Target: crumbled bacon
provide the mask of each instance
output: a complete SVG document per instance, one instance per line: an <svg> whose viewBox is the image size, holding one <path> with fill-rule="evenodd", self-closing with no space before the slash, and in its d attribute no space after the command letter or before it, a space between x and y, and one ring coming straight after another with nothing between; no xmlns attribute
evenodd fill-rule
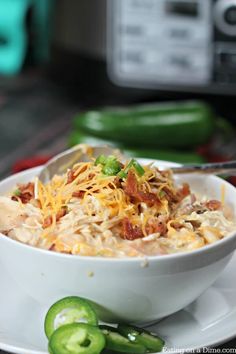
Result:
<svg viewBox="0 0 236 354"><path fill-rule="evenodd" d="M197 220L188 220L188 223L192 224L192 225L194 229L195 230L201 226L201 222Z"/></svg>
<svg viewBox="0 0 236 354"><path fill-rule="evenodd" d="M159 199L154 193L148 192L138 191L136 198L138 201L146 203L149 206L153 206L155 204L159 203Z"/></svg>
<svg viewBox="0 0 236 354"><path fill-rule="evenodd" d="M21 199L22 203L26 204L27 203L33 198L33 195L29 193L24 193L20 195L19 198Z"/></svg>
<svg viewBox="0 0 236 354"><path fill-rule="evenodd" d="M74 172L76 172L72 169L68 171L67 176L67 183L65 184L69 184L73 182L76 177L75 175L74 177Z"/></svg>
<svg viewBox="0 0 236 354"><path fill-rule="evenodd" d="M30 182L26 184L20 184L18 185L19 195L15 196L15 195L10 199L17 201L20 199L23 204L29 203L28 202L32 199L34 199L34 183Z"/></svg>
<svg viewBox="0 0 236 354"><path fill-rule="evenodd" d="M88 178L90 180L92 180L95 176L95 174L93 173L89 173Z"/></svg>
<svg viewBox="0 0 236 354"><path fill-rule="evenodd" d="M11 199L11 200L16 201L20 200L18 199L20 198L16 196L12 196Z"/></svg>
<svg viewBox="0 0 236 354"><path fill-rule="evenodd" d="M166 197L170 203L178 203L180 202L186 197L190 194L190 188L188 184L186 183L184 183L181 188L178 189L176 193L166 186L164 186L162 190L165 192L166 196Z"/></svg>
<svg viewBox="0 0 236 354"><path fill-rule="evenodd" d="M178 188L177 194L179 198L179 201L183 200L183 199L189 195L190 195L190 188L188 183L183 183L182 187L179 190Z"/></svg>
<svg viewBox="0 0 236 354"><path fill-rule="evenodd" d="M124 190L126 194L132 197L132 196L136 196L136 195L138 191L138 185L137 180L134 173L130 170L129 169L128 175L126 181Z"/></svg>
<svg viewBox="0 0 236 354"><path fill-rule="evenodd" d="M85 191L77 190L79 191L76 191L72 193L72 197L79 198L83 198L85 193Z"/></svg>
<svg viewBox="0 0 236 354"><path fill-rule="evenodd" d="M175 230L179 230L185 226L180 223L181 222L175 221L173 221L171 224L171 225Z"/></svg>
<svg viewBox="0 0 236 354"><path fill-rule="evenodd" d="M216 200L211 200L207 202L205 203L207 204L205 204L207 208L211 211L213 211L221 209L222 205L220 201Z"/></svg>
<svg viewBox="0 0 236 354"><path fill-rule="evenodd" d="M122 180L117 176L116 176L113 183L114 183L117 188L122 188L122 182L121 184Z"/></svg>
<svg viewBox="0 0 236 354"><path fill-rule="evenodd" d="M45 218L42 226L44 229L48 227L52 224L52 216L49 216Z"/></svg>
<svg viewBox="0 0 236 354"><path fill-rule="evenodd" d="M87 167L87 165L85 165L80 169L79 173L76 173L76 169L70 169L67 173L67 183L65 184L69 184L73 182L77 177L79 175L86 171ZM93 178L93 174L91 173L90 172L89 178L91 179Z"/></svg>
<svg viewBox="0 0 236 354"><path fill-rule="evenodd" d="M61 209L57 212L56 217L56 221L59 221L60 219L61 218L67 214L67 208L65 207L61 207ZM51 226L53 219L51 215L50 215L45 218L42 226L43 228L47 228L47 227Z"/></svg>
<svg viewBox="0 0 236 354"><path fill-rule="evenodd" d="M179 200L177 196L171 189L166 186L165 185L162 189L163 192L165 192L165 196L166 198L169 202L170 203L177 203Z"/></svg>
<svg viewBox="0 0 236 354"><path fill-rule="evenodd" d="M128 174L124 188L125 193L133 199L142 202L146 203L149 206L153 206L154 204L158 204L160 201L156 194L147 191L143 191L139 190L138 186L138 182L135 175L133 171L129 170Z"/></svg>
<svg viewBox="0 0 236 354"><path fill-rule="evenodd" d="M148 235L151 234L155 233L159 233L162 237L163 236L166 234L167 230L167 226L166 224L167 218L161 215L159 217L155 218L151 218L149 219L145 228Z"/></svg>
<svg viewBox="0 0 236 354"><path fill-rule="evenodd" d="M132 224L126 216L122 221L122 225L123 233L122 231L123 237L124 239L129 240L131 241L136 239L141 238L143 237L143 233L140 227L136 225L135 226L133 225Z"/></svg>
<svg viewBox="0 0 236 354"><path fill-rule="evenodd" d="M57 212L56 217L56 221L59 221L59 219L67 214L67 208L65 207L63 207Z"/></svg>
<svg viewBox="0 0 236 354"><path fill-rule="evenodd" d="M76 169L72 169L67 172L67 180L66 184L70 184L71 183L80 175L87 170L87 166L86 165L82 167L79 171L79 173ZM92 180L95 176L95 174L91 172L90 172L88 176L85 178L81 178L84 180Z"/></svg>
<svg viewBox="0 0 236 354"><path fill-rule="evenodd" d="M33 197L34 193L34 183L30 182L29 183L21 185L18 186L20 187L18 187L22 194L27 193L31 194Z"/></svg>

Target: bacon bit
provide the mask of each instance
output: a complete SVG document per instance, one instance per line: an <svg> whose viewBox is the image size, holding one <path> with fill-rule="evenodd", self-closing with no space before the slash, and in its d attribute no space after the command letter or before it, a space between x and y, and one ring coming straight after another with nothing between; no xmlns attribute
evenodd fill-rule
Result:
<svg viewBox="0 0 236 354"><path fill-rule="evenodd" d="M45 218L42 226L44 229L48 227L52 224L52 216L49 216Z"/></svg>
<svg viewBox="0 0 236 354"><path fill-rule="evenodd" d="M167 200L171 203L176 203L180 200L179 199L176 195L177 194L174 194L172 190L171 190L166 186L162 188L162 191L164 191L166 195Z"/></svg>
<svg viewBox="0 0 236 354"><path fill-rule="evenodd" d="M73 182L76 177L77 176L74 176L75 171L72 169L68 171L67 176L67 180L66 184L69 184Z"/></svg>
<svg viewBox="0 0 236 354"><path fill-rule="evenodd" d="M67 214L67 208L65 207L63 207L57 212L56 217L56 221L59 221L60 219L61 218ZM50 226L51 226L52 222L52 216L50 215L45 218L42 226L44 229Z"/></svg>
<svg viewBox="0 0 236 354"><path fill-rule="evenodd" d="M17 201L21 200L22 203L25 204L29 202L30 200L34 198L34 183L30 182L26 184L19 184L18 186L19 192L20 192L18 196L12 196L11 199L15 201Z"/></svg>
<svg viewBox="0 0 236 354"><path fill-rule="evenodd" d="M172 226L175 230L179 230L184 227L182 224L176 221L175 221L171 223L171 228Z"/></svg>
<svg viewBox="0 0 236 354"><path fill-rule="evenodd" d="M85 193L85 191L76 191L72 193L72 197L79 198L83 198Z"/></svg>
<svg viewBox="0 0 236 354"><path fill-rule="evenodd" d="M30 182L27 184L23 184L18 186L18 187L22 194L28 193L32 195L33 197L34 193L34 183Z"/></svg>
<svg viewBox="0 0 236 354"><path fill-rule="evenodd" d="M136 197L140 202L144 202L145 203L149 206L153 206L155 204L160 203L160 201L158 197L153 193L149 192L145 192L139 191L136 196Z"/></svg>
<svg viewBox="0 0 236 354"><path fill-rule="evenodd" d="M144 237L142 231L140 227L136 225L134 227L127 217L122 220L123 236L124 239L129 240L131 241L136 239Z"/></svg>
<svg viewBox="0 0 236 354"><path fill-rule="evenodd" d="M115 187L118 188L122 188L122 179L120 179L117 175L111 184L110 182L108 185L111 189L115 189Z"/></svg>
<svg viewBox="0 0 236 354"><path fill-rule="evenodd" d="M116 176L113 183L114 183L117 188L122 188L122 182L121 184L122 180L117 176Z"/></svg>
<svg viewBox="0 0 236 354"><path fill-rule="evenodd" d="M182 186L177 192L177 196L179 197L179 201L182 201L183 199L189 195L190 195L190 189L189 184L185 183L184 182Z"/></svg>
<svg viewBox="0 0 236 354"><path fill-rule="evenodd" d="M18 202L20 198L16 196L12 196L11 199L11 200L16 201Z"/></svg>
<svg viewBox="0 0 236 354"><path fill-rule="evenodd" d="M133 171L129 170L124 189L125 193L132 198L137 199L138 201L146 203L148 206L152 206L157 203L160 203L160 201L158 197L154 193L141 191L138 188L138 183L135 175Z"/></svg>
<svg viewBox="0 0 236 354"><path fill-rule="evenodd" d="M56 221L59 221L61 217L65 216L67 213L67 208L66 207L62 207L60 211L57 212L56 217Z"/></svg>
<svg viewBox="0 0 236 354"><path fill-rule="evenodd" d="M109 183L108 186L110 189L114 190L115 188L116 187L112 184L114 183Z"/></svg>
<svg viewBox="0 0 236 354"><path fill-rule="evenodd" d="M180 202L186 197L190 194L190 188L188 184L186 183L184 183L181 188L178 189L177 193L175 193L170 189L167 187L166 186L161 189L166 193L166 197L170 203L178 203Z"/></svg>
<svg viewBox="0 0 236 354"><path fill-rule="evenodd" d="M93 173L89 173L88 178L90 180L92 180L95 176L95 174Z"/></svg>
<svg viewBox="0 0 236 354"><path fill-rule="evenodd" d="M145 229L146 229L147 234L160 233L161 236L165 235L167 231L167 226L166 224L167 218L163 217L164 216L160 216L157 218L153 218L148 220L147 224Z"/></svg>
<svg viewBox="0 0 236 354"><path fill-rule="evenodd" d="M20 200L21 198L22 203L25 204L29 202L33 197L32 194L28 193L24 193L20 195L19 198Z"/></svg>
<svg viewBox="0 0 236 354"><path fill-rule="evenodd" d="M138 191L138 187L137 180L134 173L130 170L129 170L124 190L126 194L132 197L132 196L136 196L136 195Z"/></svg>
<svg viewBox="0 0 236 354"><path fill-rule="evenodd" d="M207 208L211 211L213 211L218 210L222 208L222 205L220 201L216 200L211 200L207 202L205 203L207 204L205 204Z"/></svg>
<svg viewBox="0 0 236 354"><path fill-rule="evenodd" d="M200 227L201 226L201 222L197 220L188 220L188 223L191 223L194 229L194 230Z"/></svg>
<svg viewBox="0 0 236 354"><path fill-rule="evenodd" d="M76 179L78 175L86 171L87 167L86 165L84 166L80 169L79 173L75 174L76 170L77 169L70 169L67 174L67 183L65 184L69 184L71 183ZM91 178L93 178L89 176L93 174L91 174L88 176Z"/></svg>
<svg viewBox="0 0 236 354"><path fill-rule="evenodd" d="M86 165L85 165L80 169L79 174L81 174L87 170L88 166Z"/></svg>

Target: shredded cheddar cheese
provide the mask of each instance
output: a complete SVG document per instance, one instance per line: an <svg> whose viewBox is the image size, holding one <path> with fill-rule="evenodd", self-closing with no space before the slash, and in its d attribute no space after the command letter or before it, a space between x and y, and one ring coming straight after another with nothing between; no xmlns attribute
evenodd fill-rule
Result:
<svg viewBox="0 0 236 354"><path fill-rule="evenodd" d="M120 164L123 174L105 175L102 164L92 161L86 162L76 162L72 168L62 175L56 175L45 185L36 177L33 182L25 185L19 185L20 195L9 198L9 203L20 212L13 214L22 219L15 228L8 228L7 236L32 245L53 251L66 253L74 255L112 257L131 257L164 254L176 252L189 251L217 241L236 228L233 220L225 216L223 208L225 201L223 189L221 201L202 199L194 196L188 185L176 186L171 171L161 171L151 165L141 166L136 170L137 164L131 164L127 161L124 165ZM0 231L5 231L0 221ZM115 162L115 167L119 167L119 163Z"/></svg>

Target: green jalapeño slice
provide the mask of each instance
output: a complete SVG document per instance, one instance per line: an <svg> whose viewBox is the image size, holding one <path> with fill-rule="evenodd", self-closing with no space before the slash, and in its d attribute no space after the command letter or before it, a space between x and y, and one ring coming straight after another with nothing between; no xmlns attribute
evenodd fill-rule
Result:
<svg viewBox="0 0 236 354"><path fill-rule="evenodd" d="M124 336L132 342L137 344L141 344L145 346L147 348L148 352L159 352L163 349L165 342L156 334L143 329L128 325L124 324L120 324L117 329L120 334Z"/></svg>
<svg viewBox="0 0 236 354"><path fill-rule="evenodd" d="M82 298L75 296L70 296L72 297L67 297L60 300L53 304L49 309L46 315L44 325L45 333L48 338L49 339L54 331L58 328L64 325L74 323L86 323L92 325L98 325L98 321L97 316L95 312L89 303L89 302Z"/></svg>
<svg viewBox="0 0 236 354"><path fill-rule="evenodd" d="M49 347L53 354L100 354L105 346L105 338L99 328L88 324L82 323L73 323L71 324L63 325L53 332L49 341Z"/></svg>
<svg viewBox="0 0 236 354"><path fill-rule="evenodd" d="M121 353L143 354L147 353L145 346L141 344L132 342L124 336L117 332L116 328L104 325L100 325L99 327L102 331L105 336L106 340L106 349Z"/></svg>

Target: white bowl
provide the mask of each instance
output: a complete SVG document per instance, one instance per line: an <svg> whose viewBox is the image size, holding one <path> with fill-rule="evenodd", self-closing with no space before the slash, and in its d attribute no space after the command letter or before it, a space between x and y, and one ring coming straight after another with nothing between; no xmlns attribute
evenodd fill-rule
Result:
<svg viewBox="0 0 236 354"><path fill-rule="evenodd" d="M148 257L148 264L144 268L143 259L139 258L114 259L74 256L42 250L20 243L0 234L0 261L7 271L26 292L45 306L49 306L55 301L65 296L78 295L89 299L98 305L99 315L105 321L115 322L126 321L140 323L150 323L178 311L193 301L214 282L229 261L236 246L236 230L235 233L213 244L191 252L160 256ZM178 177L178 181L187 181L194 190L207 195L211 198L220 199L223 185L225 190L225 201L236 210L236 189L225 181L215 176L189 176ZM23 183L29 181L40 172L40 168L34 168L9 177L0 183L0 195L4 194L19 182ZM157 162L157 165L163 165L163 162ZM139 160L145 163L149 160Z"/></svg>

